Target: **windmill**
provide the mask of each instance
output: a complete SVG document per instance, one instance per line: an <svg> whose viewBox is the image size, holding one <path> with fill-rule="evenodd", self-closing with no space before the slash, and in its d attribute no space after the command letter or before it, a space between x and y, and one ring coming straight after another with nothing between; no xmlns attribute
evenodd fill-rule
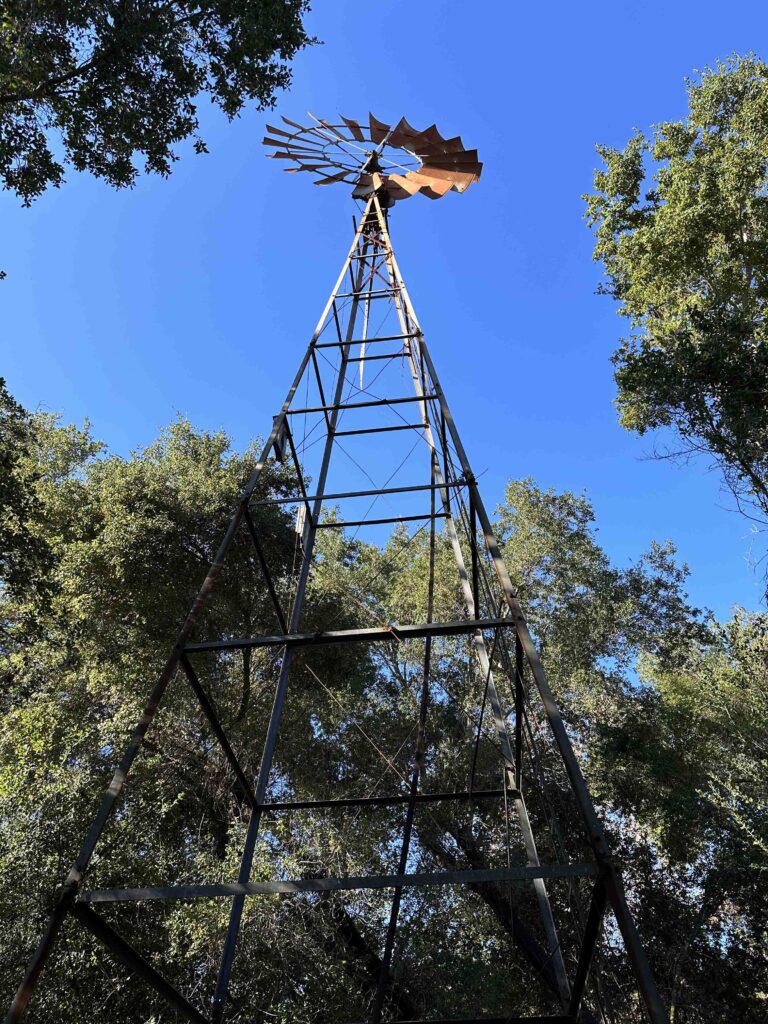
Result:
<svg viewBox="0 0 768 1024"><path fill-rule="evenodd" d="M597 814L528 627L391 244L387 211L417 193L431 199L466 190L481 177L482 165L459 137L444 139L435 126L417 131L402 118L394 127L371 116L366 124L347 118L301 125L286 118L264 141L290 173L310 172L318 185L345 183L362 206L351 247L251 478L61 892L7 1020L20 1021L65 921L76 920L175 1018L217 1024L239 1013L237 955L247 901L266 895L305 901L309 915L337 895L376 894L380 901L362 931L344 906L332 905L346 940L362 957L366 984L350 1003L371 1024L384 1020L609 1021L609 994L601 976L605 932L614 946L621 937L639 997L628 1004L656 1024L667 1020ZM129 774L172 684L186 684L246 814L237 877L210 879L179 869L171 884L102 884L93 856L123 799ZM543 994L538 1012L507 1008L503 1017L483 1016L456 1004L441 1018L429 1013L430 997L409 988L404 930L430 926L443 908L429 898L447 892L453 924L478 901L526 962ZM203 1000L176 987L105 915L111 906L198 905L207 900L229 907L215 982ZM356 779L354 758L320 778L314 761L310 783L300 792L290 757L279 750L296 676L311 682L312 720L305 746L321 742L344 681L324 679L318 658L327 650L364 661L373 683L355 692L363 710L342 720L362 733L384 765L382 779ZM262 747L254 778L243 768L249 753L234 742L222 699L210 696L216 669L247 653L274 652L262 730L249 741ZM206 635L206 611L237 539L246 536L276 623L273 632L242 636L217 624L218 635ZM271 878L254 877L254 859L266 832L277 850L280 822L303 822L294 833L305 839L311 815L322 815L334 850L313 846L312 871L289 877L277 853ZM294 515L297 557L291 575L278 578L266 555L260 515L275 508ZM331 563L340 544L345 553L336 581L340 596L316 621L314 581ZM259 482L267 464L283 466L288 493L262 493ZM383 816L373 855L358 840L360 815ZM440 736L447 723L457 730L466 763L440 752ZM398 578L416 548L420 553L410 588L398 592ZM437 586L440 558L453 565L454 587ZM374 573L362 573L354 558L373 551ZM405 707L411 728L393 738Z"/></svg>

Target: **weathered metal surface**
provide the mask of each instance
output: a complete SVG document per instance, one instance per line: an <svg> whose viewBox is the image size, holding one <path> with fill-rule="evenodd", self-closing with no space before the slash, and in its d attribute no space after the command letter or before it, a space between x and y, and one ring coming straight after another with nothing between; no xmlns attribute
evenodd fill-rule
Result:
<svg viewBox="0 0 768 1024"><path fill-rule="evenodd" d="M207 1018L180 993L136 950L90 907L83 903L76 903L72 909L73 914L81 924L105 945L115 957L127 967L131 973L136 975L155 989L160 996L185 1018L195 1024L210 1024Z"/></svg>
<svg viewBox="0 0 768 1024"><path fill-rule="evenodd" d="M308 115L316 124L303 127L285 117L284 122L297 130L292 133L267 125L272 135L264 138L264 144L279 150L271 156L291 159L300 166L285 169L289 171L327 169L314 183L322 186L342 182L353 184L353 198L366 200L376 192L390 205L419 193L435 200L452 191L463 192L480 177L482 167L475 150L466 149L460 135L444 139L434 124L423 130L415 129L403 118L393 127L370 114L365 128L355 119L341 117L341 124Z"/></svg>
<svg viewBox="0 0 768 1024"><path fill-rule="evenodd" d="M423 638L474 634L478 630L504 628L513 624L510 618L494 618L415 624L405 624L393 623L386 628L368 628L309 633L289 633L285 635L267 635L259 637L210 641L188 644L185 649L186 653L232 650L251 648L284 646L295 647L319 646L360 642L371 643L386 641L398 642Z"/></svg>
<svg viewBox="0 0 768 1024"><path fill-rule="evenodd" d="M490 884L511 881L530 881L544 878L557 879L596 876L599 869L593 864L522 865L502 868L464 870L407 874L373 875L229 883L220 883L159 887L111 888L83 892L79 898L82 903L125 902L163 900L188 900L233 897L242 899L248 896L264 894L294 894L312 892L346 891L430 887L447 885Z"/></svg>

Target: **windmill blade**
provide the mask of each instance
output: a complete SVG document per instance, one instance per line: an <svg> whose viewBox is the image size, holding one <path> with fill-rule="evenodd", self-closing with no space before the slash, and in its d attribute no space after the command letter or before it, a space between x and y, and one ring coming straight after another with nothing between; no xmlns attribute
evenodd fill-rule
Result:
<svg viewBox="0 0 768 1024"><path fill-rule="evenodd" d="M321 147L315 147L308 144L298 144L291 142L287 142L280 140L274 140L266 138L262 140L265 145L269 145L277 147L290 153L301 153L319 155L324 155L324 149Z"/></svg>
<svg viewBox="0 0 768 1024"><path fill-rule="evenodd" d="M330 131L339 138L342 142L348 142L350 141L337 127L322 119L315 116L311 112L307 111L308 115L319 124L326 129Z"/></svg>
<svg viewBox="0 0 768 1024"><path fill-rule="evenodd" d="M479 180L482 168L482 164L451 165L435 164L425 165L425 170L428 165L430 169L453 172L457 174L468 174L473 176L475 180Z"/></svg>
<svg viewBox="0 0 768 1024"><path fill-rule="evenodd" d="M263 144L277 146L285 148L308 148L321 149L323 146L311 139L307 140L303 138L275 139L265 135L262 140Z"/></svg>
<svg viewBox="0 0 768 1024"><path fill-rule="evenodd" d="M409 198L414 194L415 194L395 183L394 183L390 177L386 183L386 191L388 196L395 201L401 201Z"/></svg>
<svg viewBox="0 0 768 1024"><path fill-rule="evenodd" d="M291 120L283 115L281 115L281 120L285 123L303 132L307 130L305 126Z"/></svg>
<svg viewBox="0 0 768 1024"><path fill-rule="evenodd" d="M372 113L369 113L370 132L372 141L378 145L384 141L392 126L377 120Z"/></svg>
<svg viewBox="0 0 768 1024"><path fill-rule="evenodd" d="M430 198L438 198L444 195L453 188L453 183L436 177L432 177L420 171L421 172L413 172L409 176L411 181L416 181L419 185L419 191Z"/></svg>
<svg viewBox="0 0 768 1024"><path fill-rule="evenodd" d="M293 162L296 166L283 168L291 173L310 171L318 176L314 184L325 185L342 182L351 184L353 198L366 198L380 189L386 194L389 203L406 199L418 192L434 200L452 191L462 193L480 178L483 166L475 149L466 149L460 136L444 138L434 123L420 131L403 117L393 126L368 113L368 124L339 114L333 123L308 112L312 123L303 126L282 115L282 122L294 131L289 131L269 125L264 143L274 149L269 156ZM379 159L377 171L366 172L362 169L372 154L353 151L376 146Z"/></svg>
<svg viewBox="0 0 768 1024"><path fill-rule="evenodd" d="M347 179L351 172L346 170L344 170L332 176L319 179L313 183L317 185L327 185Z"/></svg>
<svg viewBox="0 0 768 1024"><path fill-rule="evenodd" d="M444 144L446 140L441 135L435 124L420 132L420 145L422 140L427 145L437 146Z"/></svg>
<svg viewBox="0 0 768 1024"><path fill-rule="evenodd" d="M452 172L456 174L468 174L473 176L475 180L479 180L480 174L480 165L454 165L450 166L436 165L425 165L424 169L429 173L433 170L438 171L445 171Z"/></svg>
<svg viewBox="0 0 768 1024"><path fill-rule="evenodd" d="M361 142L367 142L360 125L356 120L347 118L342 115L340 115L352 135L354 139Z"/></svg>
<svg viewBox="0 0 768 1024"><path fill-rule="evenodd" d="M452 170L447 170L429 165L425 165L422 169L423 173L432 177L450 181L457 192L463 192L473 183L478 180L478 175L468 172Z"/></svg>
<svg viewBox="0 0 768 1024"><path fill-rule="evenodd" d="M289 138L296 138L296 133L287 132L280 128L267 124L266 127L268 132L270 132L275 135L283 136Z"/></svg>
<svg viewBox="0 0 768 1024"><path fill-rule="evenodd" d="M324 154L315 152L295 152L280 151L267 154L267 157L273 159L288 159L300 161L307 159L319 159L323 162L328 162L325 158Z"/></svg>
<svg viewBox="0 0 768 1024"><path fill-rule="evenodd" d="M447 187L431 185L430 186L426 186L420 190L420 194L424 195L431 200L435 200L441 198L449 191L451 191L451 186Z"/></svg>
<svg viewBox="0 0 768 1024"><path fill-rule="evenodd" d="M288 173L309 172L317 173L318 172L324 172L325 168L336 166L331 164L305 164L297 167L284 168L284 171Z"/></svg>
<svg viewBox="0 0 768 1024"><path fill-rule="evenodd" d="M414 172L410 172L405 176L398 174L389 174L389 182L394 184L399 189L403 191L409 196L414 195L422 187L416 179L418 175Z"/></svg>
<svg viewBox="0 0 768 1024"><path fill-rule="evenodd" d="M437 145L429 143L427 144L419 144L415 147L415 151L419 156L428 157L444 153L457 153L466 152L463 142L460 136L446 140L441 144Z"/></svg>
<svg viewBox="0 0 768 1024"><path fill-rule="evenodd" d="M300 165L297 169L329 169L339 169L339 164L325 160L310 160L304 159L296 162Z"/></svg>
<svg viewBox="0 0 768 1024"><path fill-rule="evenodd" d="M472 150L465 150L461 152L451 153L441 153L430 155L429 162L435 165L462 163L469 164L478 164L478 158L477 149Z"/></svg>
<svg viewBox="0 0 768 1024"><path fill-rule="evenodd" d="M393 130L389 140L391 145L401 148L405 147L412 149L420 137L421 133L410 125L403 116Z"/></svg>

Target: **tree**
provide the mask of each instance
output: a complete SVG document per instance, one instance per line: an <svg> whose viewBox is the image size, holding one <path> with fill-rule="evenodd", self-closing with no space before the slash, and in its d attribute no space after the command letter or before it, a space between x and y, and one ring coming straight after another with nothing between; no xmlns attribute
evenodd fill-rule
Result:
<svg viewBox="0 0 768 1024"><path fill-rule="evenodd" d="M291 83L290 59L312 41L301 24L309 0L162 0L156 4L132 0L71 0L65 2L10 0L3 7L0 41L0 178L27 205L50 185L59 186L64 180L65 164L90 172L117 187L130 186L137 176L136 155L143 158L146 171L167 175L177 157L174 146L193 135L197 153L207 150L198 133L197 97L205 93L232 119L250 100L262 109L273 105L275 91Z"/></svg>
<svg viewBox="0 0 768 1024"><path fill-rule="evenodd" d="M587 197L587 219L596 235L595 258L603 263L606 279L599 290L619 301L619 312L629 320L631 331L614 354L620 419L624 427L642 434L659 427L672 427L678 437L677 455L703 453L715 461L742 511L755 510L762 523L768 521L768 260L765 244L768 222L768 65L752 56L732 58L702 72L698 81L687 82L689 109L686 119L658 124L651 140L638 131L623 150L598 146L605 167L594 174L595 193Z"/></svg>
<svg viewBox="0 0 768 1024"><path fill-rule="evenodd" d="M35 488L35 461L33 457L35 430L33 419L8 392L4 379L0 378L0 594L4 591L14 596L19 602L30 601L34 604L48 596L49 590L50 547L42 533L34 528L39 503Z"/></svg>
<svg viewBox="0 0 768 1024"><path fill-rule="evenodd" d="M613 565L595 539L593 511L585 497L542 490L529 480L510 483L496 525L570 730L620 856L665 996L676 1001L678 1023L714 1024L730 1013L750 1024L762 1019L760 933L766 885L754 868L765 842L762 674L766 626L760 617L743 617L723 628L707 622L689 606L672 547L655 547L627 569ZM0 1001L9 999L105 785L257 458L254 447L235 455L227 438L177 421L145 449L122 459L106 453L87 431L23 413L28 430L29 531L45 539L50 555L41 572L52 581L51 598L30 629L23 592L0 590L0 619L10 627L0 638L0 925ZM320 799L403 793L412 761L423 643L303 647L293 665L268 798ZM172 683L89 871L88 886L230 880L236 873L249 809L182 673ZM461 1012L474 1017L553 1012L550 957L543 950L530 886L409 889L402 903L403 931L389 985L388 1016L402 1021ZM364 1019L378 979L388 894L362 892L249 899L230 993L233 1018L278 1021ZM320 530L306 630L424 620L429 540L400 528L380 548L334 530ZM402 827L402 807L277 813L264 823L253 878L391 872ZM31 1019L41 1024L172 1019L140 982L132 983L78 927L67 925L34 999ZM210 996L227 922L227 902L119 905L104 912L170 980L203 1006ZM463 640L447 636L434 642L424 788L434 793L466 788L483 691ZM195 655L195 666L248 777L255 775L273 694L276 653ZM475 806L431 803L418 811L411 854L414 871L497 866L505 848L504 814L489 801ZM239 536L194 639L275 632L275 620L248 535ZM297 534L285 505L253 505L264 552L285 606L294 592ZM565 801L556 755L543 750L542 795L531 785L527 797L543 860L561 856L546 818L547 800ZM437 534L435 616L453 618L464 612L449 543ZM605 991L619 1006L616 1020L640 1023L625 959L608 941ZM499 786L499 756L490 728L477 747L476 788ZM269 462L257 498L296 493L287 469ZM552 885L553 908L567 941L575 928L565 888ZM578 862L587 854L576 827L566 852ZM756 979L754 992L737 992L739 971ZM498 671L502 701L510 702L508 680Z"/></svg>
<svg viewBox="0 0 768 1024"><path fill-rule="evenodd" d="M629 862L630 880L636 893L644 893L645 927L664 944L665 962L660 973L674 1020L760 1020L765 1014L768 986L767 930L768 890L765 866L768 853L768 745L765 727L768 704L765 682L768 663L768 616L738 609L724 626L711 620L699 641L683 645L673 659L644 654L639 661L639 683L615 696L597 724L590 755L593 787L623 817L633 817L642 829L648 853Z"/></svg>

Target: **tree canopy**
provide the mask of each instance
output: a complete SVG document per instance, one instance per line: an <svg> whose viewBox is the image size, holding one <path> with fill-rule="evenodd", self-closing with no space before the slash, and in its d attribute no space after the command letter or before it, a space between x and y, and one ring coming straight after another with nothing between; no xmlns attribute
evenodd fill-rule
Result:
<svg viewBox="0 0 768 1024"><path fill-rule="evenodd" d="M138 172L136 158L142 159L146 171L167 175L177 157L176 145L192 136L197 152L205 152L205 141L199 136L198 102L207 95L231 119L249 102L261 109L273 105L276 90L287 87L291 80L290 59L311 41L302 24L309 0L207 0L201 3L176 0L148 3L119 0L68 0L64 2L11 0L3 5L0 39L0 179L27 205L49 187L62 184L67 164L80 171L86 170L117 187L132 185Z"/></svg>
<svg viewBox="0 0 768 1024"><path fill-rule="evenodd" d="M623 150L598 146L604 165L595 175L595 192L587 198L587 220L596 233L595 258L605 266L605 281L600 289L617 300L620 313L630 321L630 331L614 355L620 418L624 426L641 434L659 427L672 427L679 441L678 454L704 453L715 461L741 507L768 521L768 259L765 240L768 229L768 65L751 56L732 58L702 72L698 80L687 82L689 109L686 119L658 123L651 138L638 131Z"/></svg>
<svg viewBox="0 0 768 1024"><path fill-rule="evenodd" d="M764 950L768 890L762 864L768 842L764 672L768 632L766 616L739 613L722 625L689 606L673 547L654 545L630 567L615 567L596 541L593 510L584 496L546 491L527 479L510 483L495 523L573 738L618 850L657 977L679 1023L714 1024L729 1016L755 1024L764 1018L768 971ZM46 544L39 572L51 585L32 623L26 594L4 581L0 592L2 708L0 719L0 841L3 998L11 998L55 890L73 856L155 672L167 653L256 458L254 446L238 456L224 434L208 434L178 420L147 448L123 459L107 453L89 432L11 407L23 425L14 457L27 459L25 531ZM92 885L228 879L235 873L248 813L193 696L176 680L92 867ZM408 770L422 646L408 642L361 649L318 648L296 659L270 796L305 794L312 798L393 791ZM458 1005L469 1015L539 1012L552 1006L545 960L537 963L526 898L485 886L464 896L453 889L413 890L403 902L404 940L398 948L388 998L393 1020L454 1013ZM260 897L247 902L238 968L231 987L232 1011L245 1019L277 1021L363 1019L378 977L383 897L361 891L324 897ZM310 629L336 622L370 624L370 609L386 605L400 621L417 621L425 613L428 540L399 528L382 548L327 529L311 575ZM402 820L396 808L382 815L294 813L276 817L262 833L253 877L273 877L275 864L292 876L309 876L331 861L339 875L385 870ZM60 951L43 976L30 1019L38 1022L166 1020L143 985L131 984L97 947L67 925ZM207 903L124 906L109 915L170 979L192 994L209 989L226 925L226 906ZM434 664L425 786L464 787L476 708L474 676L457 640L448 640ZM255 773L271 697L272 654L208 656L199 670L247 773ZM413 857L445 867L493 865L503 844L503 825L479 805L463 817L434 805L418 818ZM275 623L249 545L236 546L203 628L208 636L225 625L237 635L271 631ZM280 506L259 506L259 527L279 591L289 593L296 546L294 524ZM640 1010L623 994L629 980L626 963L608 936L605 995L621 1006L621 1021L641 1021ZM460 606L448 543L438 534L435 612L450 618ZM495 751L479 747L478 786L498 784ZM270 463L260 493L284 493L289 486L279 465ZM529 811L548 846L545 810L531 791ZM543 789L558 800L558 779L545 764ZM554 892L555 909L567 923L567 907Z"/></svg>

